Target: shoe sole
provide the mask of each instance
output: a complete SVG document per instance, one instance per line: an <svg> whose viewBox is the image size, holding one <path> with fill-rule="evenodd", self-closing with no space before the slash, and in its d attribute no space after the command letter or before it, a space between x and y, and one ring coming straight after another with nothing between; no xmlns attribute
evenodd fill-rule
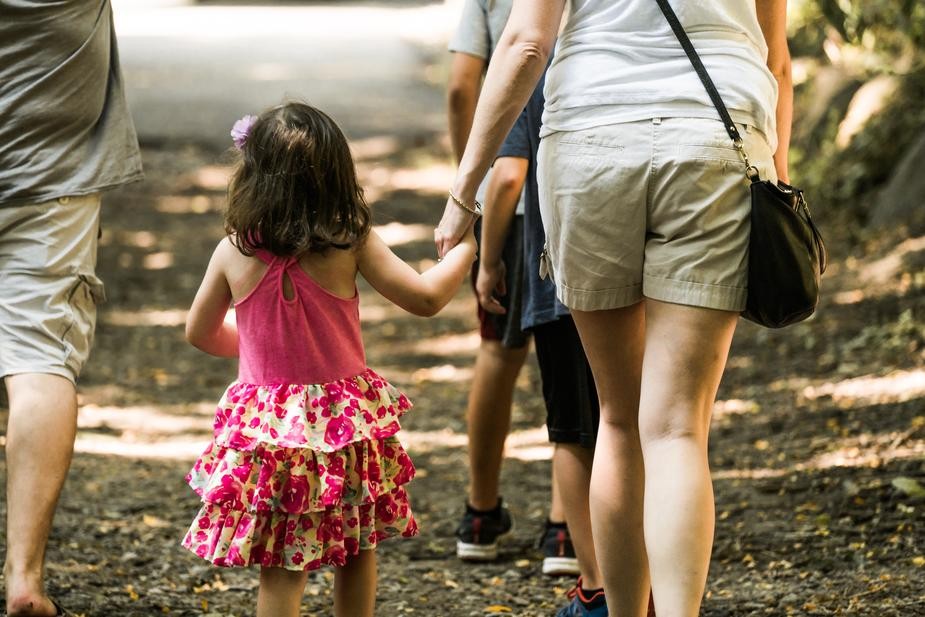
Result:
<svg viewBox="0 0 925 617"><path fill-rule="evenodd" d="M580 575L577 558L557 557L545 557L542 564L542 571L544 575L555 576L576 575Z"/></svg>
<svg viewBox="0 0 925 617"><path fill-rule="evenodd" d="M493 561L498 558L498 549L499 545L513 534L513 523L511 529L497 537L495 542L491 544L479 544L467 543L457 539L456 555L460 560L476 562Z"/></svg>

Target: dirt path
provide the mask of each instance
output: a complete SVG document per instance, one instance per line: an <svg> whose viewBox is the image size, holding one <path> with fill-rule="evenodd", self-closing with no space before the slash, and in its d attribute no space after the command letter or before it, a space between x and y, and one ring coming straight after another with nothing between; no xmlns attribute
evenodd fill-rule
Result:
<svg viewBox="0 0 925 617"><path fill-rule="evenodd" d="M837 248L822 312L813 322L775 333L742 324L721 390L711 437L718 523L704 616L788 615L925 616L925 498L910 483L925 483L925 249L923 238L903 243L884 239L867 247L868 259L849 258ZM180 549L178 543L197 507L197 499L182 481L190 461L208 438L213 404L234 373L233 363L206 357L183 342L182 322L209 255L221 233L220 212L225 171L219 155L183 147L144 151L148 181L108 195L100 269L111 299L102 311L95 352L84 379L78 452L59 511L49 556L51 589L71 609L85 615L253 615L256 573L213 569ZM431 321L404 315L361 286L365 337L370 364L405 389L417 405L405 423L406 440L420 472L411 494L423 531L418 540L388 543L381 551L380 615L463 617L496 613L534 617L552 615L572 581L543 578L534 544L545 514L550 474L537 369L532 361L519 380L512 442L503 478L504 494L517 519L517 532L496 564L464 567L455 557L452 533L463 503L465 480L465 429L462 415L477 339L472 333L474 304L466 288L446 311ZM441 187L447 174L443 150L426 134L409 150L384 140L360 143L361 167L385 234L403 257L419 264L432 257L431 229L442 207ZM311 576L304 607L308 615L328 615L330 573Z"/></svg>

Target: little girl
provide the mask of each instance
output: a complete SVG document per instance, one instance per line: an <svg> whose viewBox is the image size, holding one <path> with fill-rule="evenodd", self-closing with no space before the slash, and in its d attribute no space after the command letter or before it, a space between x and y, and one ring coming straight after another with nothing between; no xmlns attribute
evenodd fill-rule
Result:
<svg viewBox="0 0 925 617"><path fill-rule="evenodd" d="M373 616L376 585L376 545L387 537L412 537L418 532L404 487L414 476L414 467L397 438L400 417L412 406L406 397L366 365L360 330L356 276L359 272L382 296L413 314L432 316L449 302L474 261L475 243L472 236L422 275L398 258L374 231L345 137L329 116L305 104L290 103L238 121L232 134L243 156L231 179L225 222L227 236L216 248L190 311L185 333L190 343L209 354L240 358L238 379L227 388L216 412L213 440L186 478L204 504L183 541L185 547L217 566L261 566L257 617L297 617L308 572L327 564L335 567L334 612L339 617ZM231 304L235 307L236 324L224 322Z"/></svg>

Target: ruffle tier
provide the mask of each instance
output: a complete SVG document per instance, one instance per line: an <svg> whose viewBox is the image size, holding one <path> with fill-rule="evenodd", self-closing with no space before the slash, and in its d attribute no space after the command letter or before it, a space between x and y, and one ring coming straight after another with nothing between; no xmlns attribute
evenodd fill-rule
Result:
<svg viewBox="0 0 925 617"><path fill-rule="evenodd" d="M397 535L408 537L418 532L403 486L414 477L414 465L396 437L400 417L412 406L407 398L370 368L353 378L317 385L256 385L237 382L228 387L216 411L213 442L199 458L186 479L204 503L182 545L217 566L265 565L297 570L313 569L325 565L344 565L346 556L374 547L383 539Z"/></svg>
<svg viewBox="0 0 925 617"><path fill-rule="evenodd" d="M230 385L219 403L214 423L214 437L217 444L241 451L253 450L260 443L289 448L305 448L325 452L335 451L354 441L382 439L396 434L400 428L399 419L412 406L407 397L370 368L357 376L323 384L300 385L288 384L259 385L237 382Z"/></svg>

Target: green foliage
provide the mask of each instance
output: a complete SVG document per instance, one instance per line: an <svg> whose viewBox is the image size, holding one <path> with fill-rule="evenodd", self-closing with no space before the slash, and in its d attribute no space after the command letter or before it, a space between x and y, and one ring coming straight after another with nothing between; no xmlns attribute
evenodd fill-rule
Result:
<svg viewBox="0 0 925 617"><path fill-rule="evenodd" d="M846 103L832 105L828 112L809 136L792 145L791 167L799 172L795 180L803 186L812 197L817 210L824 212L838 212L863 223L867 218L870 202L859 198L870 195L888 179L898 160L907 149L925 130L925 107L921 103L925 98L925 69L903 77L899 89L882 112L873 117L845 148L839 148L834 140L845 111ZM852 85L846 92L852 93L856 85ZM854 209L848 210L848 204L854 204Z"/></svg>
<svg viewBox="0 0 925 617"><path fill-rule="evenodd" d="M918 0L816 0L821 13L846 41L879 49L888 53L902 51L909 43L920 50L925 49L925 4Z"/></svg>

